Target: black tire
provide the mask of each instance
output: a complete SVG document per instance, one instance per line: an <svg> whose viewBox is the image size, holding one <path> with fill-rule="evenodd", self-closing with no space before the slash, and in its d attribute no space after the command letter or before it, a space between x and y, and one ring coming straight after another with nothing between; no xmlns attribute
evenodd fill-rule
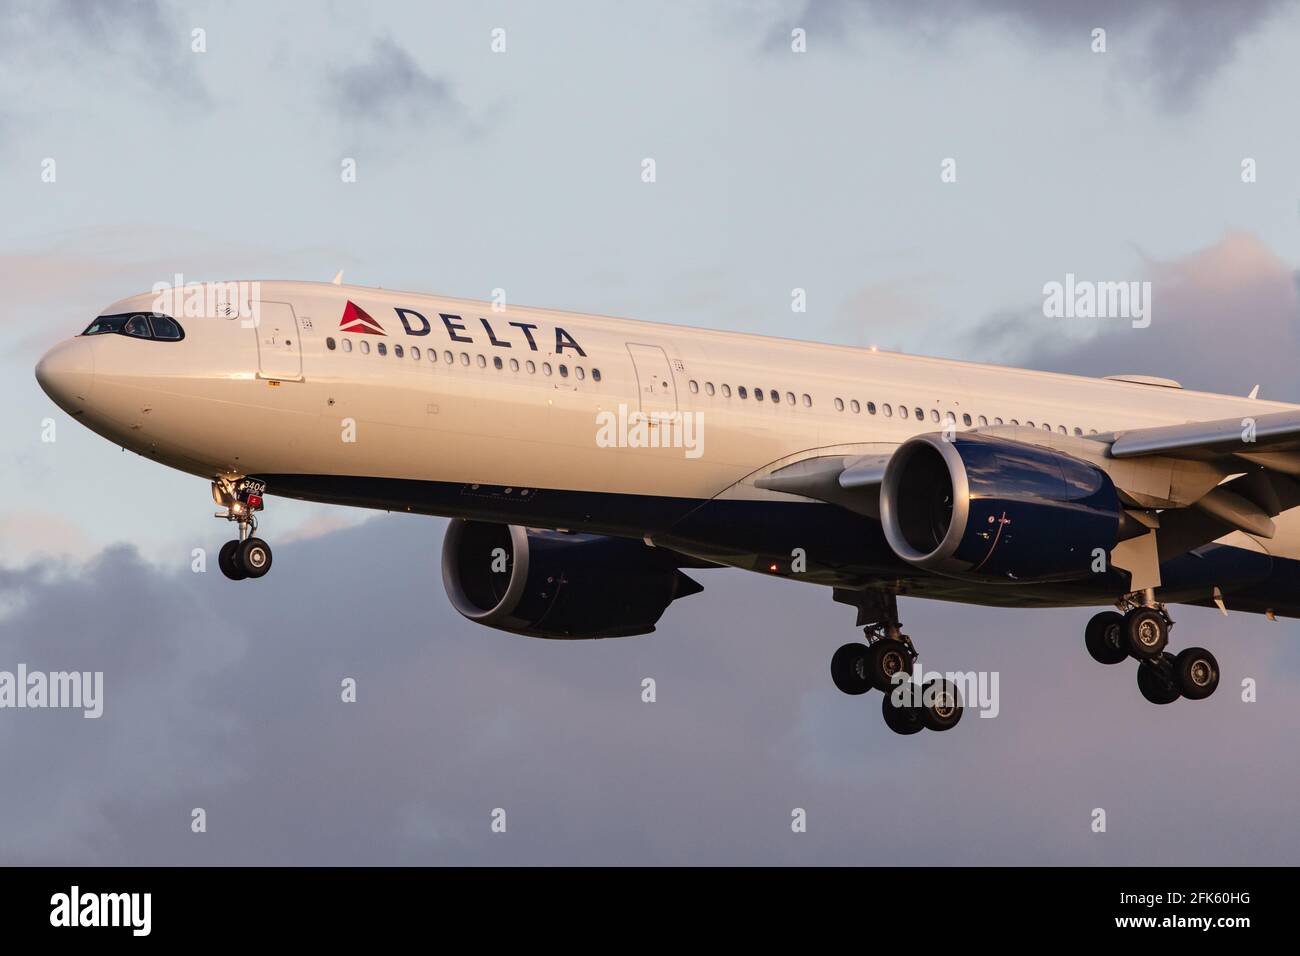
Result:
<svg viewBox="0 0 1300 956"><path fill-rule="evenodd" d="M218 560L219 568L228 579L235 580L242 580L248 576L239 560L238 551L240 544L239 540L232 540L223 544L219 552Z"/></svg>
<svg viewBox="0 0 1300 956"><path fill-rule="evenodd" d="M270 570L272 562L272 556L270 547L260 538L250 537L239 545L238 554L239 562L249 578L259 578L263 576Z"/></svg>
<svg viewBox="0 0 1300 956"><path fill-rule="evenodd" d="M910 674L912 669L912 657L907 648L900 640L884 639L870 645L866 663L866 674L872 686L886 695L894 689L894 677L898 672Z"/></svg>
<svg viewBox="0 0 1300 956"><path fill-rule="evenodd" d="M882 713L886 724L894 733L902 735L910 735L920 732L925 726L922 707L895 704L893 692L884 694L882 702Z"/></svg>
<svg viewBox="0 0 1300 956"><path fill-rule="evenodd" d="M1159 660L1141 662L1138 667L1137 680L1139 690L1144 698L1153 704L1164 705L1171 703L1178 699L1181 695L1175 674L1175 660L1172 654L1165 653Z"/></svg>
<svg viewBox="0 0 1300 956"><path fill-rule="evenodd" d="M836 688L846 695L860 695L870 690L872 685L866 673L866 660L869 649L868 645L857 642L842 645L833 655L831 661L831 675Z"/></svg>
<svg viewBox="0 0 1300 956"><path fill-rule="evenodd" d="M1184 650L1177 655L1174 662L1174 671L1176 680L1182 695L1191 700L1200 700L1209 697L1218 686L1220 675L1217 660L1209 651L1198 647L1192 647Z"/></svg>
<svg viewBox="0 0 1300 956"><path fill-rule="evenodd" d="M1113 611L1100 612L1089 620L1085 630L1085 645L1091 657L1099 663L1107 665L1117 664L1127 659L1130 653L1125 635L1123 615Z"/></svg>
<svg viewBox="0 0 1300 956"><path fill-rule="evenodd" d="M922 721L925 727L933 731L943 732L955 727L961 718L963 709L959 692L953 682L941 677L926 684L923 696Z"/></svg>
<svg viewBox="0 0 1300 956"><path fill-rule="evenodd" d="M1163 653L1168 641L1168 625L1163 613L1153 608L1141 607L1130 611L1125 615L1124 628L1127 649L1130 655L1141 661L1157 659Z"/></svg>

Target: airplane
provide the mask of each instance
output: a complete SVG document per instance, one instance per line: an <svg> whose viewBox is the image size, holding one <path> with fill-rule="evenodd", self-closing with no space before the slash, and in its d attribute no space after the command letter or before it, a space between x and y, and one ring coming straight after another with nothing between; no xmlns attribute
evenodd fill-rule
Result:
<svg viewBox="0 0 1300 956"><path fill-rule="evenodd" d="M725 566L829 587L835 601L854 607L864 638L841 646L831 659L831 681L846 695L880 691L885 724L900 735L955 726L963 705L950 681L932 680L921 702L891 692L910 678L918 650L899 620L899 596L1002 607L1104 607L1084 629L1085 650L1100 664L1136 660L1139 692L1155 705L1208 698L1220 682L1218 661L1203 647L1169 651L1170 605L1192 605L1300 617L1300 405L1183 389L1175 380L1128 374L1092 378L802 341L345 285L281 281L179 284L121 300L41 357L35 376L46 394L75 420L127 450L210 481L218 515L238 527L217 561L230 580L259 579L272 567L271 547L255 533L266 495L451 518L442 547L443 585L455 610L474 622L520 635L556 639L622 637L652 632L670 603L703 590L685 571Z"/></svg>

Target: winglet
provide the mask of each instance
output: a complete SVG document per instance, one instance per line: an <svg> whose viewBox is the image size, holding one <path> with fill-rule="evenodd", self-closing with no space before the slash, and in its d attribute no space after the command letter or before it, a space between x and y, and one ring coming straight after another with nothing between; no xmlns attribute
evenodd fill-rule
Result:
<svg viewBox="0 0 1300 956"><path fill-rule="evenodd" d="M331 283L337 286L342 285L343 275L343 270L339 270L334 277Z"/></svg>
<svg viewBox="0 0 1300 956"><path fill-rule="evenodd" d="M1257 383L1252 389L1248 396L1249 399L1257 399L1260 387Z"/></svg>

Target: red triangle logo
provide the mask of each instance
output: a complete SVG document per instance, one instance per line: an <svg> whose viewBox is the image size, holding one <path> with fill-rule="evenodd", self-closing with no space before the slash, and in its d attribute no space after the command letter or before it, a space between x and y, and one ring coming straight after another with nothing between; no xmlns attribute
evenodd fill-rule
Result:
<svg viewBox="0 0 1300 956"><path fill-rule="evenodd" d="M362 309L348 300L339 327L341 331L356 333L378 334L382 335L386 334L378 322Z"/></svg>

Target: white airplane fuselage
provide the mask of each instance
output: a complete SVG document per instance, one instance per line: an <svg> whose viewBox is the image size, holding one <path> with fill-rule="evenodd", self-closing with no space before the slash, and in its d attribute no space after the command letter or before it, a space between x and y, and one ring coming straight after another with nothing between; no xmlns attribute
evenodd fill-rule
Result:
<svg viewBox="0 0 1300 956"><path fill-rule="evenodd" d="M652 323L329 284L261 281L259 319L175 315L185 334L177 341L144 340L121 334L82 335L55 346L37 369L41 385L76 420L126 449L206 479L262 476L270 495L640 538L718 563L762 571L795 546L809 550L809 581L859 587L875 577L908 578L917 594L995 604L1104 604L1110 597L1069 588L976 588L907 569L891 559L868 521L825 504L753 486L754 475L801 458L890 447L953 422L957 431L1020 427L1069 437L1292 410L1293 405L1130 381L1099 379ZM1282 559L1300 558L1300 519L1293 510L1279 516L1272 540L1234 532L1222 544ZM667 447L632 447L621 427L640 410L659 420L640 436ZM154 311L157 292L115 302L104 315ZM872 538L860 559L851 552L856 538Z"/></svg>

